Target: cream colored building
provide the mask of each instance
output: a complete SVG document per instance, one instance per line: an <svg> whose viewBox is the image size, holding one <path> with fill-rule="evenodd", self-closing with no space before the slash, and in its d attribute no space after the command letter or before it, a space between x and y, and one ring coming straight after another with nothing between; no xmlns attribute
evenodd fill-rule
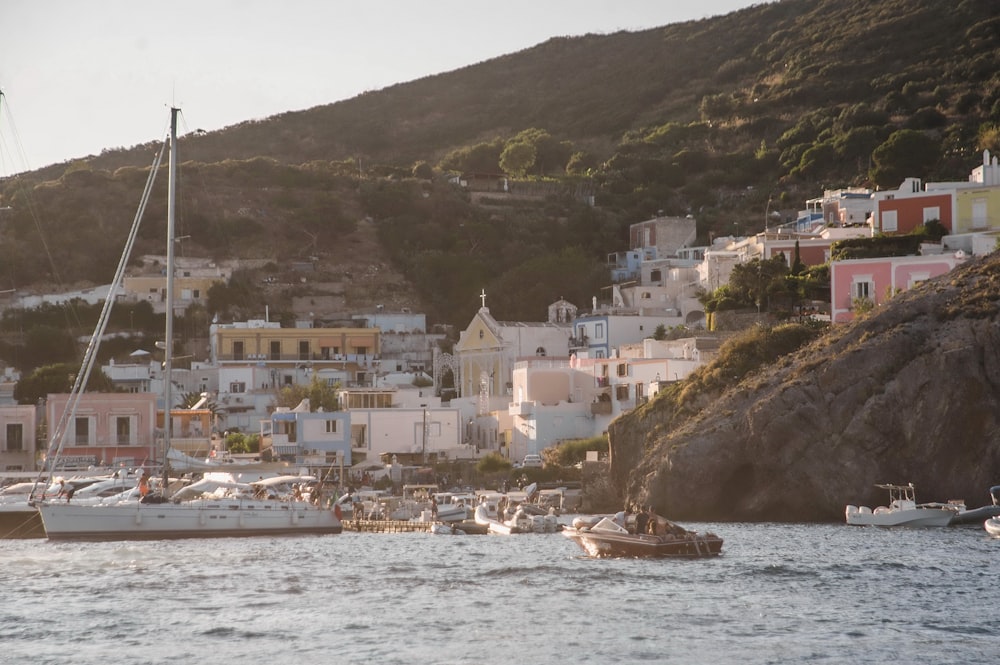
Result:
<svg viewBox="0 0 1000 665"><path fill-rule="evenodd" d="M575 308L561 307L549 307L550 320L545 322L500 322L493 318L485 303L483 294L483 304L465 330L460 333L460 338L454 349L459 368L456 386L461 397L477 396L481 401L480 414L504 406L512 393L512 373L517 359L531 357L568 357L570 336Z"/></svg>

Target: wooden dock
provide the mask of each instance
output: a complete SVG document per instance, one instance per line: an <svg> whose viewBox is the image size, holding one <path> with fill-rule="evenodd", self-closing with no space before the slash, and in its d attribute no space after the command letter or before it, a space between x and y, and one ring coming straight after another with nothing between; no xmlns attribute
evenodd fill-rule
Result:
<svg viewBox="0 0 1000 665"><path fill-rule="evenodd" d="M434 523L430 522L407 521L391 520L344 520L342 524L345 531L349 531L375 533L395 533L418 532L429 532Z"/></svg>
<svg viewBox="0 0 1000 665"><path fill-rule="evenodd" d="M420 532L430 532L436 523L432 522L381 520L343 520L342 525L344 530L348 531L372 533L397 533ZM473 520L465 520L465 521L449 524L467 534L488 534L488 526L476 524Z"/></svg>

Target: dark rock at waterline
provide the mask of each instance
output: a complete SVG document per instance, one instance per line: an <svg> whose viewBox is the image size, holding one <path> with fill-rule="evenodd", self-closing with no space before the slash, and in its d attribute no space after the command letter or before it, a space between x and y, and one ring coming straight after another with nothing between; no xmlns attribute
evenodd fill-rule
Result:
<svg viewBox="0 0 1000 665"><path fill-rule="evenodd" d="M988 488L1000 482L1000 255L995 254L969 262L949 273L897 295L874 313L850 324L838 325L815 341L717 395L701 395L698 411L678 424L665 409L672 408L657 401L615 421L610 429L612 476L627 502L654 505L660 513L679 520L734 521L841 521L846 504L883 505L889 498L875 483L915 483L918 502L964 499L970 508L989 503Z"/></svg>

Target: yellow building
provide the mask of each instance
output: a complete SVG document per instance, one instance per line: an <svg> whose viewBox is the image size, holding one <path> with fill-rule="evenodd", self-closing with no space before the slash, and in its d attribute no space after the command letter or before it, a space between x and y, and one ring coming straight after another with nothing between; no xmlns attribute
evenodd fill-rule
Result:
<svg viewBox="0 0 1000 665"><path fill-rule="evenodd" d="M380 330L376 328L281 328L275 323L252 321L226 325L216 324L211 327L212 358L219 363L233 362L264 361L286 363L336 361L369 361L378 358L380 351Z"/></svg>
<svg viewBox="0 0 1000 665"><path fill-rule="evenodd" d="M207 259L178 257L175 261L174 290L174 312L181 312L193 303L207 304L208 289L215 284L228 282L232 274L231 268L220 266ZM142 266L138 272L125 276L122 283L122 290L126 300L146 301L151 303L155 312L162 313L166 310L166 276L165 271L166 257L146 255L140 258Z"/></svg>
<svg viewBox="0 0 1000 665"><path fill-rule="evenodd" d="M958 190L956 195L955 210L952 233L957 234L987 231L994 231L1000 228L1000 187L985 187L979 188Z"/></svg>

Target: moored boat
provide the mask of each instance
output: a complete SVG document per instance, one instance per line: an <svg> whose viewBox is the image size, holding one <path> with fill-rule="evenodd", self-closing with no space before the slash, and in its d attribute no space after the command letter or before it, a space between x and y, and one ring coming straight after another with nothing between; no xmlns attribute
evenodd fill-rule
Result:
<svg viewBox="0 0 1000 665"><path fill-rule="evenodd" d="M872 509L866 506L847 505L845 511L847 525L894 527L900 526L911 527L937 527L948 526L955 515L963 508L956 503L935 503L917 504L915 500L915 489L912 483L906 485L880 484L875 486L887 490L890 495L890 504Z"/></svg>
<svg viewBox="0 0 1000 665"><path fill-rule="evenodd" d="M609 518L603 518L592 526L564 526L562 534L576 543L589 556L599 558L623 557L658 558L703 558L717 556L721 553L723 539L710 532L702 533L676 528L663 535L633 534Z"/></svg>
<svg viewBox="0 0 1000 665"><path fill-rule="evenodd" d="M36 502L48 539L129 540L171 538L208 538L237 536L341 533L342 525L336 505L324 506L322 483L310 489L306 499L302 488L316 479L299 475L263 479L247 484L231 483L227 486L187 488L181 493L171 494L168 479L171 456L171 380L164 382L164 414L163 478L157 495L144 483L141 500L124 500L93 505L55 500L41 500ZM175 227L178 109L171 108L167 221L166 312L172 312L174 307ZM78 381L81 389L92 366L95 350L108 318L113 298L109 298L96 330ZM166 320L163 373L171 377L173 345L173 316L167 315ZM121 280L130 249L127 245L114 284ZM66 429L61 422L52 439L65 440ZM159 166L158 160L151 170L146 195L151 191L152 179Z"/></svg>
<svg viewBox="0 0 1000 665"><path fill-rule="evenodd" d="M965 509L964 507L953 516L950 525L957 525L980 524L985 520L992 517L1000 516L1000 485L989 488L989 492L991 496L992 504L987 505L971 509Z"/></svg>

